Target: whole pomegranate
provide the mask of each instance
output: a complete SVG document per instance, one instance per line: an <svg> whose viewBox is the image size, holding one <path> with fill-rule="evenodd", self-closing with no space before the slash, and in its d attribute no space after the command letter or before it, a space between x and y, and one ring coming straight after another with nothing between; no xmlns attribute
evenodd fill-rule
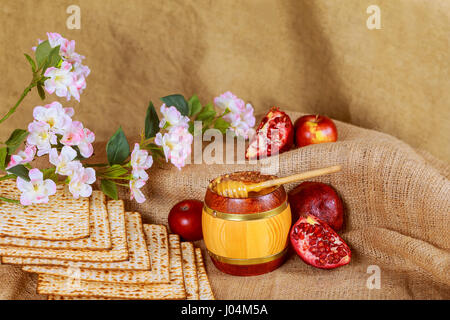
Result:
<svg viewBox="0 0 450 320"><path fill-rule="evenodd" d="M288 197L293 217L293 221L296 221L300 216L304 216L311 214L317 217L328 224L332 228L337 231L341 229L343 224L343 202L334 188L328 184L317 182L306 181L302 183L289 192Z"/></svg>
<svg viewBox="0 0 450 320"><path fill-rule="evenodd" d="M273 107L262 120L257 129L255 135L249 145L246 152L246 159L259 159L290 150L293 144L294 138L294 130L292 122L289 116L278 108L277 107Z"/></svg>
<svg viewBox="0 0 450 320"><path fill-rule="evenodd" d="M203 238L202 227L202 214L203 202L198 200L192 199L187 199L189 200L184 200L174 205L169 214L168 218L169 226L172 232L180 235L182 239L189 241L199 240Z"/></svg>
<svg viewBox="0 0 450 320"><path fill-rule="evenodd" d="M299 219L292 228L290 234L290 240L292 245L296 252L304 262L315 267L323 269L332 269L349 263L351 259L351 252L349 247L339 235L325 223L312 215L308 215Z"/></svg>

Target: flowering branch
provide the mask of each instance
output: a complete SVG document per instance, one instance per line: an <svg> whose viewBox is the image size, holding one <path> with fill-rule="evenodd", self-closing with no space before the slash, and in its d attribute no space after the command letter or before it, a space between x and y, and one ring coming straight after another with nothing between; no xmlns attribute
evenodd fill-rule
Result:
<svg viewBox="0 0 450 320"><path fill-rule="evenodd" d="M16 179L17 187L21 192L20 203L24 205L47 202L50 196L56 193L56 184L67 184L74 198L91 196L92 184L99 178L101 190L111 198L118 199L117 185L130 188L130 198L142 204L146 199L141 189L149 179L147 171L153 164L153 159L164 159L180 169L185 166L187 159L190 155L194 132L194 121L201 121L204 131L209 128L215 128L224 133L229 129L237 135L248 138L250 130L254 125L253 107L235 96L230 92L226 92L203 107L196 94L187 101L180 93L160 98L163 103L160 109L162 116L161 121L151 101L148 106L140 142L134 144L133 152L121 127L115 132L106 145L107 163L84 164L84 161L92 156L95 135L80 122L72 119L75 111L71 108L65 108L58 102L53 102L43 106L36 106L33 111L33 121L28 125L27 130L16 128L0 149L0 169L7 172L0 180ZM35 49L35 60L25 53L33 74L32 82L24 91L17 102L0 121L1 124L13 114L29 92L36 86L40 97L44 101L46 93L64 97L69 101L73 96L79 102L81 92L86 88L86 78L90 72L89 68L81 63L84 57L75 52L75 41L70 41L55 33L47 33L48 40L40 41ZM48 155L51 167L41 170L31 167L30 162L43 155ZM18 201L0 196L0 201L18 203ZM25 142L25 149L15 152Z"/></svg>
<svg viewBox="0 0 450 320"><path fill-rule="evenodd" d="M25 89L19 99L13 107L9 110L7 114L0 119L0 123L4 122L7 119L14 113L20 104L26 96L32 89L34 87L37 85L33 80L32 83L26 88Z"/></svg>

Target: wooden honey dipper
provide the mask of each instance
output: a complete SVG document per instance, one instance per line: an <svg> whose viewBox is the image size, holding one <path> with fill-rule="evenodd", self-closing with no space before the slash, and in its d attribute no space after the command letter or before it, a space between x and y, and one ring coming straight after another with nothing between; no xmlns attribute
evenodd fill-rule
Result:
<svg viewBox="0 0 450 320"><path fill-rule="evenodd" d="M225 180L218 182L215 187L217 195L218 194L225 197L240 198L244 198L248 197L248 192L258 192L265 188L277 186L288 183L295 182L328 174L337 172L341 170L341 166L338 165L334 166L318 169L296 174L289 176L263 181L263 182L247 184L241 181L229 180Z"/></svg>

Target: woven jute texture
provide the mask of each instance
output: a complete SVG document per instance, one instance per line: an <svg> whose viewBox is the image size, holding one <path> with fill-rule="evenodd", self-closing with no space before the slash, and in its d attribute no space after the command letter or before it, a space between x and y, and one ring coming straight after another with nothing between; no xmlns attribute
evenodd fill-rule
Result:
<svg viewBox="0 0 450 320"><path fill-rule="evenodd" d="M340 234L352 249L353 255L349 265L333 270L319 270L305 264L299 257L291 253L286 263L272 273L254 277L235 277L220 272L213 265L209 257L205 256L206 267L216 299L450 299L450 196L449 165L440 161L435 161L430 155L417 151L389 135L336 121L339 134L338 142L308 146L280 154L278 176L339 164L343 168L341 172L314 179L334 185L345 202L345 218L344 227ZM186 198L203 199L206 187L209 181L220 174L242 170L256 170L269 168L260 163L254 164L229 165L213 164L191 164L179 171L171 165L153 166L145 192L149 200L140 205L132 201L126 201L126 210L142 212L145 223L167 224L167 218L170 208L179 201ZM10 276L8 282L1 282L0 294L5 298L29 298L29 275L22 275L20 271L9 266L3 266L1 278ZM369 285L378 272L380 276L380 289ZM128 190L121 190L121 198L128 199ZM293 121L301 114L289 113ZM196 245L204 248L203 241L198 241ZM287 191L296 185L287 185Z"/></svg>

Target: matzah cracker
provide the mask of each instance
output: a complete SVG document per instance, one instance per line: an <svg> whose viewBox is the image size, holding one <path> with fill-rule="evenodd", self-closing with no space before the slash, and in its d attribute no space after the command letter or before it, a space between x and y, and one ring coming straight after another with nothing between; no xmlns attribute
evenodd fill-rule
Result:
<svg viewBox="0 0 450 320"><path fill-rule="evenodd" d="M72 240L84 238L89 236L89 198L84 198L74 199L72 195L62 186L58 186L56 194L49 197L49 202L40 204L25 206L8 202L0 201L0 236L7 236L33 239L50 240ZM16 187L16 180L5 180L0 182L0 196L16 200L20 198L20 192Z"/></svg>
<svg viewBox="0 0 450 320"><path fill-rule="evenodd" d="M125 226L124 203L120 200L113 200L107 202L107 208L111 230L112 249L108 250L98 250L66 249L47 249L4 246L0 246L0 255L10 257L40 258L53 259L58 259L74 261L123 261L128 259L128 253Z"/></svg>
<svg viewBox="0 0 450 320"><path fill-rule="evenodd" d="M81 280L104 282L123 283L169 283L169 252L167 230L165 226L159 225L149 225L145 224L144 229L147 241L147 245L151 260L151 270L146 271L138 270L102 270L80 269L77 275ZM71 269L64 267L38 266L24 266L23 270L29 272L62 276L70 276ZM130 249L130 256L134 256L134 252Z"/></svg>
<svg viewBox="0 0 450 320"><path fill-rule="evenodd" d="M187 296L187 300L199 300L199 287L198 280L196 263L195 258L196 260L193 243L187 242L182 242L181 245L182 254L183 268L184 282Z"/></svg>
<svg viewBox="0 0 450 320"><path fill-rule="evenodd" d="M200 248L196 248L195 250L197 270L199 285L199 299L202 300L215 300L215 298L208 278L204 264L202 256L202 253Z"/></svg>
<svg viewBox="0 0 450 320"><path fill-rule="evenodd" d="M88 297L64 296L52 295L48 295L47 298L47 300L117 300L113 298L106 298L92 297ZM119 298L118 300L120 300Z"/></svg>
<svg viewBox="0 0 450 320"><path fill-rule="evenodd" d="M52 295L92 297L107 297L125 299L186 299L186 294L183 282L183 276L181 252L179 236L175 235L169 235L170 274L171 280L169 284L133 284L111 283L84 281L74 281L73 285L69 282L70 278L48 275L39 275L37 287L38 294Z"/></svg>
<svg viewBox="0 0 450 320"><path fill-rule="evenodd" d="M90 237L74 240L42 240L21 238L5 236L0 238L0 245L41 248L66 249L77 249L98 250L111 249L111 236L109 226L108 216L106 208L106 204L105 195L100 191L93 191L90 201L90 214L89 218L90 222Z"/></svg>

